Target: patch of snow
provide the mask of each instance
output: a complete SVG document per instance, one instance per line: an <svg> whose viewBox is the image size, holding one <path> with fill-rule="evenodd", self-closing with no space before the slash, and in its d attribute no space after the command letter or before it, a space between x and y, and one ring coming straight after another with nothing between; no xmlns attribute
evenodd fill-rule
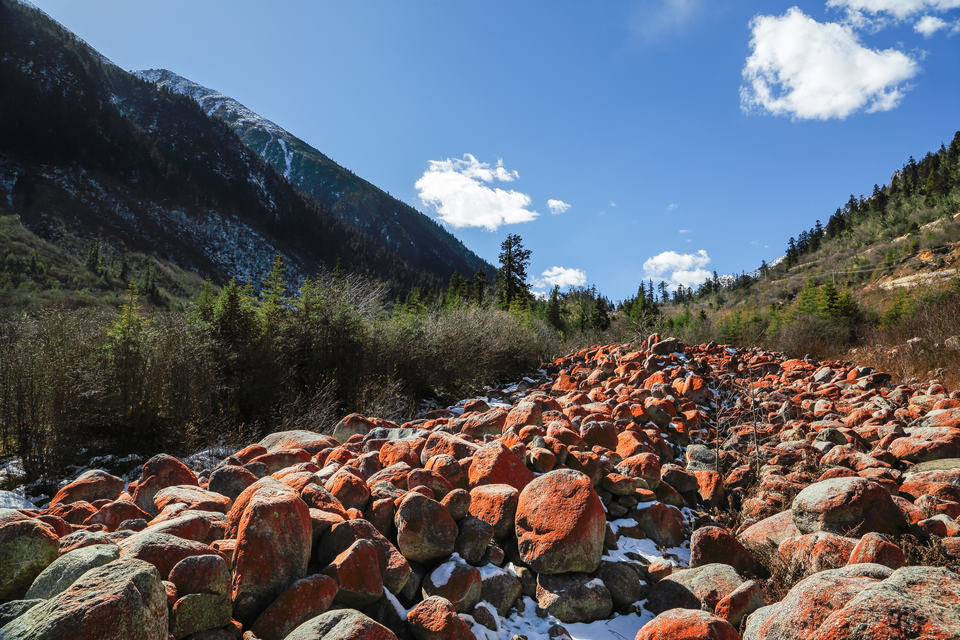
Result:
<svg viewBox="0 0 960 640"><path fill-rule="evenodd" d="M383 593L385 597L392 606L400 618L405 620L409 611L405 609L393 593L389 591L385 586L383 589Z"/></svg>
<svg viewBox="0 0 960 640"><path fill-rule="evenodd" d="M34 509L35 505L23 496L15 492L10 491L0 490L0 509Z"/></svg>
<svg viewBox="0 0 960 640"><path fill-rule="evenodd" d="M435 586L442 586L447 584L451 577L454 569L463 562L459 554L453 553L448 561L438 566L430 575L430 579Z"/></svg>

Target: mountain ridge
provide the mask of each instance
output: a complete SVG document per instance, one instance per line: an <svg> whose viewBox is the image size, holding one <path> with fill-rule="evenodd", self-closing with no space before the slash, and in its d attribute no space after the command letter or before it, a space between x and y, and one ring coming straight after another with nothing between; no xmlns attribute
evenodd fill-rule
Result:
<svg viewBox="0 0 960 640"><path fill-rule="evenodd" d="M250 109L235 99L219 91L204 86L167 69L149 69L130 73L174 93L186 96L197 102L206 114L227 124L247 146L261 157L294 186L338 215L343 222L379 238L390 249L416 267L432 270L438 264L445 266L447 277L456 271L467 277L480 269L492 277L493 267L477 256L434 220L337 163L324 153L274 122Z"/></svg>

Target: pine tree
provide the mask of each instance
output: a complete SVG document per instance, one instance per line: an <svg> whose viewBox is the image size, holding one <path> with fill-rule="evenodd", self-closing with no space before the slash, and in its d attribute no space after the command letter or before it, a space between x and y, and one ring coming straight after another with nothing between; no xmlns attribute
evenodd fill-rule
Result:
<svg viewBox="0 0 960 640"><path fill-rule="evenodd" d="M603 331L609 328L611 323L608 312L608 305L606 301L602 296L598 296L595 301L593 311L591 315L591 323L592 327L598 330Z"/></svg>
<svg viewBox="0 0 960 640"><path fill-rule="evenodd" d="M288 286L285 275L286 271L286 264L281 254L275 254L270 271L264 281L261 293L261 303L258 309L258 313L263 327L271 331L288 305Z"/></svg>
<svg viewBox="0 0 960 640"><path fill-rule="evenodd" d="M499 256L500 268L497 273L496 283L498 305L503 309L509 309L516 304L524 304L530 299L531 295L527 279L527 268L530 261L531 251L523 247L521 237L516 234L509 234L502 244Z"/></svg>
<svg viewBox="0 0 960 640"><path fill-rule="evenodd" d="M85 264L86 268L90 271L96 274L100 273L101 266L100 247L100 243L99 239L90 244Z"/></svg>
<svg viewBox="0 0 960 640"><path fill-rule="evenodd" d="M472 282L471 292L477 305L483 305L485 300L488 286L488 281L486 273L479 267L477 271L474 275Z"/></svg>
<svg viewBox="0 0 960 640"><path fill-rule="evenodd" d="M547 305L546 312L546 319L553 327L559 331L563 329L563 322L561 310L559 286L555 285L551 292Z"/></svg>

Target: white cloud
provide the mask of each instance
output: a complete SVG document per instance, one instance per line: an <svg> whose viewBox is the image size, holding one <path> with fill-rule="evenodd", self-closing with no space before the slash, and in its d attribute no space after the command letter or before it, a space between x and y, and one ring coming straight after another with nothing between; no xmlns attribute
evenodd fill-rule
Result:
<svg viewBox="0 0 960 640"><path fill-rule="evenodd" d="M898 105L908 87L903 84L917 73L919 68L916 62L901 51L890 49L880 51L864 47L850 25L818 22L804 14L799 8L793 7L782 16L757 15L751 22L751 53L742 72L746 84L741 87L741 104L744 109L760 108L774 115L787 115L801 119L842 119L861 109L871 112L887 111Z"/></svg>
<svg viewBox="0 0 960 640"><path fill-rule="evenodd" d="M465 154L462 159L431 160L426 171L415 184L419 196L424 205L433 208L441 220L454 227L481 227L494 232L500 225L527 222L539 217L539 213L530 209L531 199L529 195L518 191L489 186L493 182L512 182L519 177L518 172L506 169L500 159L495 166L479 161L471 154Z"/></svg>
<svg viewBox="0 0 960 640"><path fill-rule="evenodd" d="M617 207L617 203L616 202L611 200L610 202L609 200L609 205L611 208L615 208Z"/></svg>
<svg viewBox="0 0 960 640"><path fill-rule="evenodd" d="M949 26L949 23L938 17L929 15L925 15L919 19L914 26L914 30L927 38L932 37L936 32Z"/></svg>
<svg viewBox="0 0 960 640"><path fill-rule="evenodd" d="M670 203L666 206L667 211L674 211L678 209L680 204L676 203Z"/></svg>
<svg viewBox="0 0 960 640"><path fill-rule="evenodd" d="M541 296L543 290L557 286L563 289L569 287L581 287L585 285L587 281L587 277L584 270L559 266L554 266L542 272L541 277L534 281L534 289L541 289Z"/></svg>
<svg viewBox="0 0 960 640"><path fill-rule="evenodd" d="M635 5L631 23L631 29L647 42L653 42L681 32L699 17L703 15L703 11L706 4L705 0L639 0Z"/></svg>
<svg viewBox="0 0 960 640"><path fill-rule="evenodd" d="M679 229L678 233L679 232L681 234L685 234L690 233L690 230L688 229Z"/></svg>
<svg viewBox="0 0 960 640"><path fill-rule="evenodd" d="M643 265L644 277L656 280L664 280L673 288L682 285L686 287L694 287L701 284L713 275L705 268L710 264L711 260L706 250L700 249L696 253L684 254L673 251L665 251L646 260Z"/></svg>
<svg viewBox="0 0 960 640"><path fill-rule="evenodd" d="M557 215L564 213L571 208L572 205L561 200L557 199L548 199L547 204L549 209L552 214Z"/></svg>
<svg viewBox="0 0 960 640"><path fill-rule="evenodd" d="M849 13L889 14L900 20L922 12L942 12L960 8L960 0L827 0L827 7L846 9Z"/></svg>

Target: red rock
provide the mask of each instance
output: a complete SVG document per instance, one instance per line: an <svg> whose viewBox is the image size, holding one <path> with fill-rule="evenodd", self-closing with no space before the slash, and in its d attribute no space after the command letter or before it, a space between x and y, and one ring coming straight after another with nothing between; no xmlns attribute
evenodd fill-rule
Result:
<svg viewBox="0 0 960 640"><path fill-rule="evenodd" d="M285 450L302 449L313 455L328 447L336 446L336 442L328 436L305 430L292 430L273 433L265 437L259 444L248 447L234 455L241 459L243 463L249 462L258 456L268 452Z"/></svg>
<svg viewBox="0 0 960 640"><path fill-rule="evenodd" d="M139 519L150 520L150 515L135 505L132 501L118 500L110 502L102 507L94 514L83 521L83 525L102 524L110 531L115 531L121 523L126 520Z"/></svg>
<svg viewBox="0 0 960 640"><path fill-rule="evenodd" d="M498 436L503 430L508 414L507 410L500 408L493 408L479 414L463 418L460 428L460 433L468 437L481 439L487 436Z"/></svg>
<svg viewBox="0 0 960 640"><path fill-rule="evenodd" d="M658 456L654 453L644 452L626 458L617 464L617 469L623 473L643 480L649 488L654 489L659 485L661 478L661 468Z"/></svg>
<svg viewBox="0 0 960 640"><path fill-rule="evenodd" d="M757 574L761 569L751 553L731 534L723 528L715 526L708 526L697 529L691 537L690 550L690 567L695 567L713 563L721 563L730 565L739 573Z"/></svg>
<svg viewBox="0 0 960 640"><path fill-rule="evenodd" d="M437 473L445 479L452 487L457 488L466 489L468 485L467 480L467 476L457 459L449 455L441 454L432 457L425 463L424 469Z"/></svg>
<svg viewBox="0 0 960 640"><path fill-rule="evenodd" d="M698 611L687 609L671 609L661 613L642 628L635 636L635 640L740 640L740 635L730 623L705 611Z"/></svg>
<svg viewBox="0 0 960 640"><path fill-rule="evenodd" d="M367 540L373 544L377 555L378 569L385 587L395 594L400 593L411 574L411 568L408 562L392 543L368 521L361 519L355 519L334 524L324 537L314 556L315 561L327 563L347 549L358 540Z"/></svg>
<svg viewBox="0 0 960 640"><path fill-rule="evenodd" d="M179 486L170 486L159 490L154 496L154 503L157 511L162 511L171 504L184 504L189 509L227 513L231 504L230 498L196 486L183 485Z"/></svg>
<svg viewBox="0 0 960 640"><path fill-rule="evenodd" d="M530 402L522 402L511 408L506 416L503 425L503 430L512 428L517 429L526 425L535 425L542 426L542 411L538 404Z"/></svg>
<svg viewBox="0 0 960 640"><path fill-rule="evenodd" d="M816 532L786 539L779 545L778 556L788 575L794 581L811 574L829 569L835 569L846 565L849 558L857 543L855 539L843 537L827 532Z"/></svg>
<svg viewBox="0 0 960 640"><path fill-rule="evenodd" d="M203 543L185 539L168 534L146 530L119 541L122 558L134 558L148 562L156 567L162 579L168 578L172 568L183 559L191 556L211 554L211 548Z"/></svg>
<svg viewBox="0 0 960 640"><path fill-rule="evenodd" d="M895 570L906 564L904 553L902 549L885 535L876 533L867 533L860 540L850 554L847 564L873 563L883 565Z"/></svg>
<svg viewBox="0 0 960 640"><path fill-rule="evenodd" d="M404 462L412 467L419 466L420 462L419 450L413 441L405 439L400 439L385 442L380 449L378 455L381 463L383 467L388 467L399 462Z"/></svg>
<svg viewBox="0 0 960 640"><path fill-rule="evenodd" d="M370 604L383 596L383 582L380 572L376 546L368 540L359 539L332 560L322 572L337 581L338 588L335 601L345 607L359 608Z"/></svg>
<svg viewBox="0 0 960 640"><path fill-rule="evenodd" d="M668 548L680 545L684 537L684 529L683 516L679 509L662 502L656 502L640 509L635 518L647 536L662 548Z"/></svg>
<svg viewBox="0 0 960 640"><path fill-rule="evenodd" d="M354 508L363 510L370 496L370 492L366 482L357 475L345 469L341 469L335 473L324 483L324 488L342 504L344 508L349 509Z"/></svg>
<svg viewBox="0 0 960 640"><path fill-rule="evenodd" d="M296 581L289 586L282 594L267 607L252 626L251 631L262 640L282 640L297 627L308 620L325 612L330 608L337 593L337 584L335 580L326 575L316 574Z"/></svg>
<svg viewBox="0 0 960 640"><path fill-rule="evenodd" d="M237 539L231 595L233 602L234 618L248 625L294 581L305 576L311 550L312 528L308 507L295 492L273 478L265 478L252 485L238 497L229 515L231 522L237 521Z"/></svg>
<svg viewBox="0 0 960 640"><path fill-rule="evenodd" d="M124 489L124 483L122 479L100 470L91 470L82 474L59 490L50 502L51 506L58 504L67 504L79 501L92 502L99 499L115 500Z"/></svg>
<svg viewBox="0 0 960 640"><path fill-rule="evenodd" d="M753 580L745 582L719 601L716 605L714 613L719 617L738 627L743 619L754 611L765 605L763 587L761 582Z"/></svg>
<svg viewBox="0 0 960 640"><path fill-rule="evenodd" d="M722 475L715 471L693 471L698 483L698 493L702 501L706 504L715 507L722 505L724 503L725 493Z"/></svg>
<svg viewBox="0 0 960 640"><path fill-rule="evenodd" d="M397 508L394 523L397 530L397 545L401 553L409 560L417 562L426 562L447 557L453 552L458 531L456 523L446 509L439 503L416 492L410 492L400 502Z"/></svg>
<svg viewBox="0 0 960 640"><path fill-rule="evenodd" d="M470 499L469 514L482 520L494 527L494 539L500 540L513 532L516 513L520 492L511 485L501 484L491 484L477 487L470 491Z"/></svg>
<svg viewBox="0 0 960 640"><path fill-rule="evenodd" d="M521 491L534 478L533 474L525 465L522 459L517 457L512 451L499 442L494 442L478 449L475 453L468 473L468 481L471 489L479 486L491 484L507 484Z"/></svg>
<svg viewBox="0 0 960 640"><path fill-rule="evenodd" d="M475 638L466 622L459 617L453 604L441 597L433 596L425 599L415 606L407 615L407 622L416 640L466 640Z"/></svg>
<svg viewBox="0 0 960 640"><path fill-rule="evenodd" d="M46 514L53 515L61 518L69 524L80 525L89 518L96 514L98 509L88 502L84 501L77 501L69 503L59 503L48 507L45 511Z"/></svg>
<svg viewBox="0 0 960 640"><path fill-rule="evenodd" d="M801 532L827 531L844 534L854 531L861 533L873 531L884 533L898 533L906 527L903 515L893 502L888 492L879 485L858 477L852 478L837 478L816 483L805 488L795 498L792 505L794 523Z"/></svg>
<svg viewBox="0 0 960 640"><path fill-rule="evenodd" d="M268 474L272 474L289 467L302 463L307 462L311 460L311 454L303 449L294 449L292 450L275 450L256 457L248 464L255 464L259 463L265 466Z"/></svg>
<svg viewBox="0 0 960 640"><path fill-rule="evenodd" d="M537 573L553 574L571 572L593 572L599 567L606 527L605 511L588 476L570 470L560 469L543 475L530 482L521 493L518 502L515 527L521 559Z"/></svg>
<svg viewBox="0 0 960 640"><path fill-rule="evenodd" d="M581 438L590 446L599 446L609 450L615 451L618 446L618 436L616 427L612 422L606 421L589 421L581 425L580 432Z"/></svg>
<svg viewBox="0 0 960 640"><path fill-rule="evenodd" d="M865 638L923 638L927 640L945 640L960 637L960 577L947 569L930 567L905 567L894 571L877 565L859 564L813 574L795 585L783 600L768 611L762 620L748 622L747 637L758 640L778 640L786 637L802 639L857 640Z"/></svg>
<svg viewBox="0 0 960 640"><path fill-rule="evenodd" d="M448 600L454 607L457 612L464 613L469 612L480 599L481 591L481 575L479 570L456 557L439 565L425 577L422 587L425 597L438 596Z"/></svg>
<svg viewBox="0 0 960 640"><path fill-rule="evenodd" d="M449 455L458 460L470 456L474 455L479 447L475 444L453 435L439 431L435 431L428 436L420 455L421 462L424 463L431 458L436 455L442 454Z"/></svg>
<svg viewBox="0 0 960 640"><path fill-rule="evenodd" d="M794 524L791 511L787 510L759 521L746 528L737 535L738 540L751 552L754 557L769 569L773 566L771 561L775 560L780 543L787 538L802 535Z"/></svg>
<svg viewBox="0 0 960 640"><path fill-rule="evenodd" d="M953 458L960 457L960 428L947 426L941 427L924 427L913 429L908 437L898 438L889 445L888 450L900 460L915 462L922 462L946 458Z"/></svg>

